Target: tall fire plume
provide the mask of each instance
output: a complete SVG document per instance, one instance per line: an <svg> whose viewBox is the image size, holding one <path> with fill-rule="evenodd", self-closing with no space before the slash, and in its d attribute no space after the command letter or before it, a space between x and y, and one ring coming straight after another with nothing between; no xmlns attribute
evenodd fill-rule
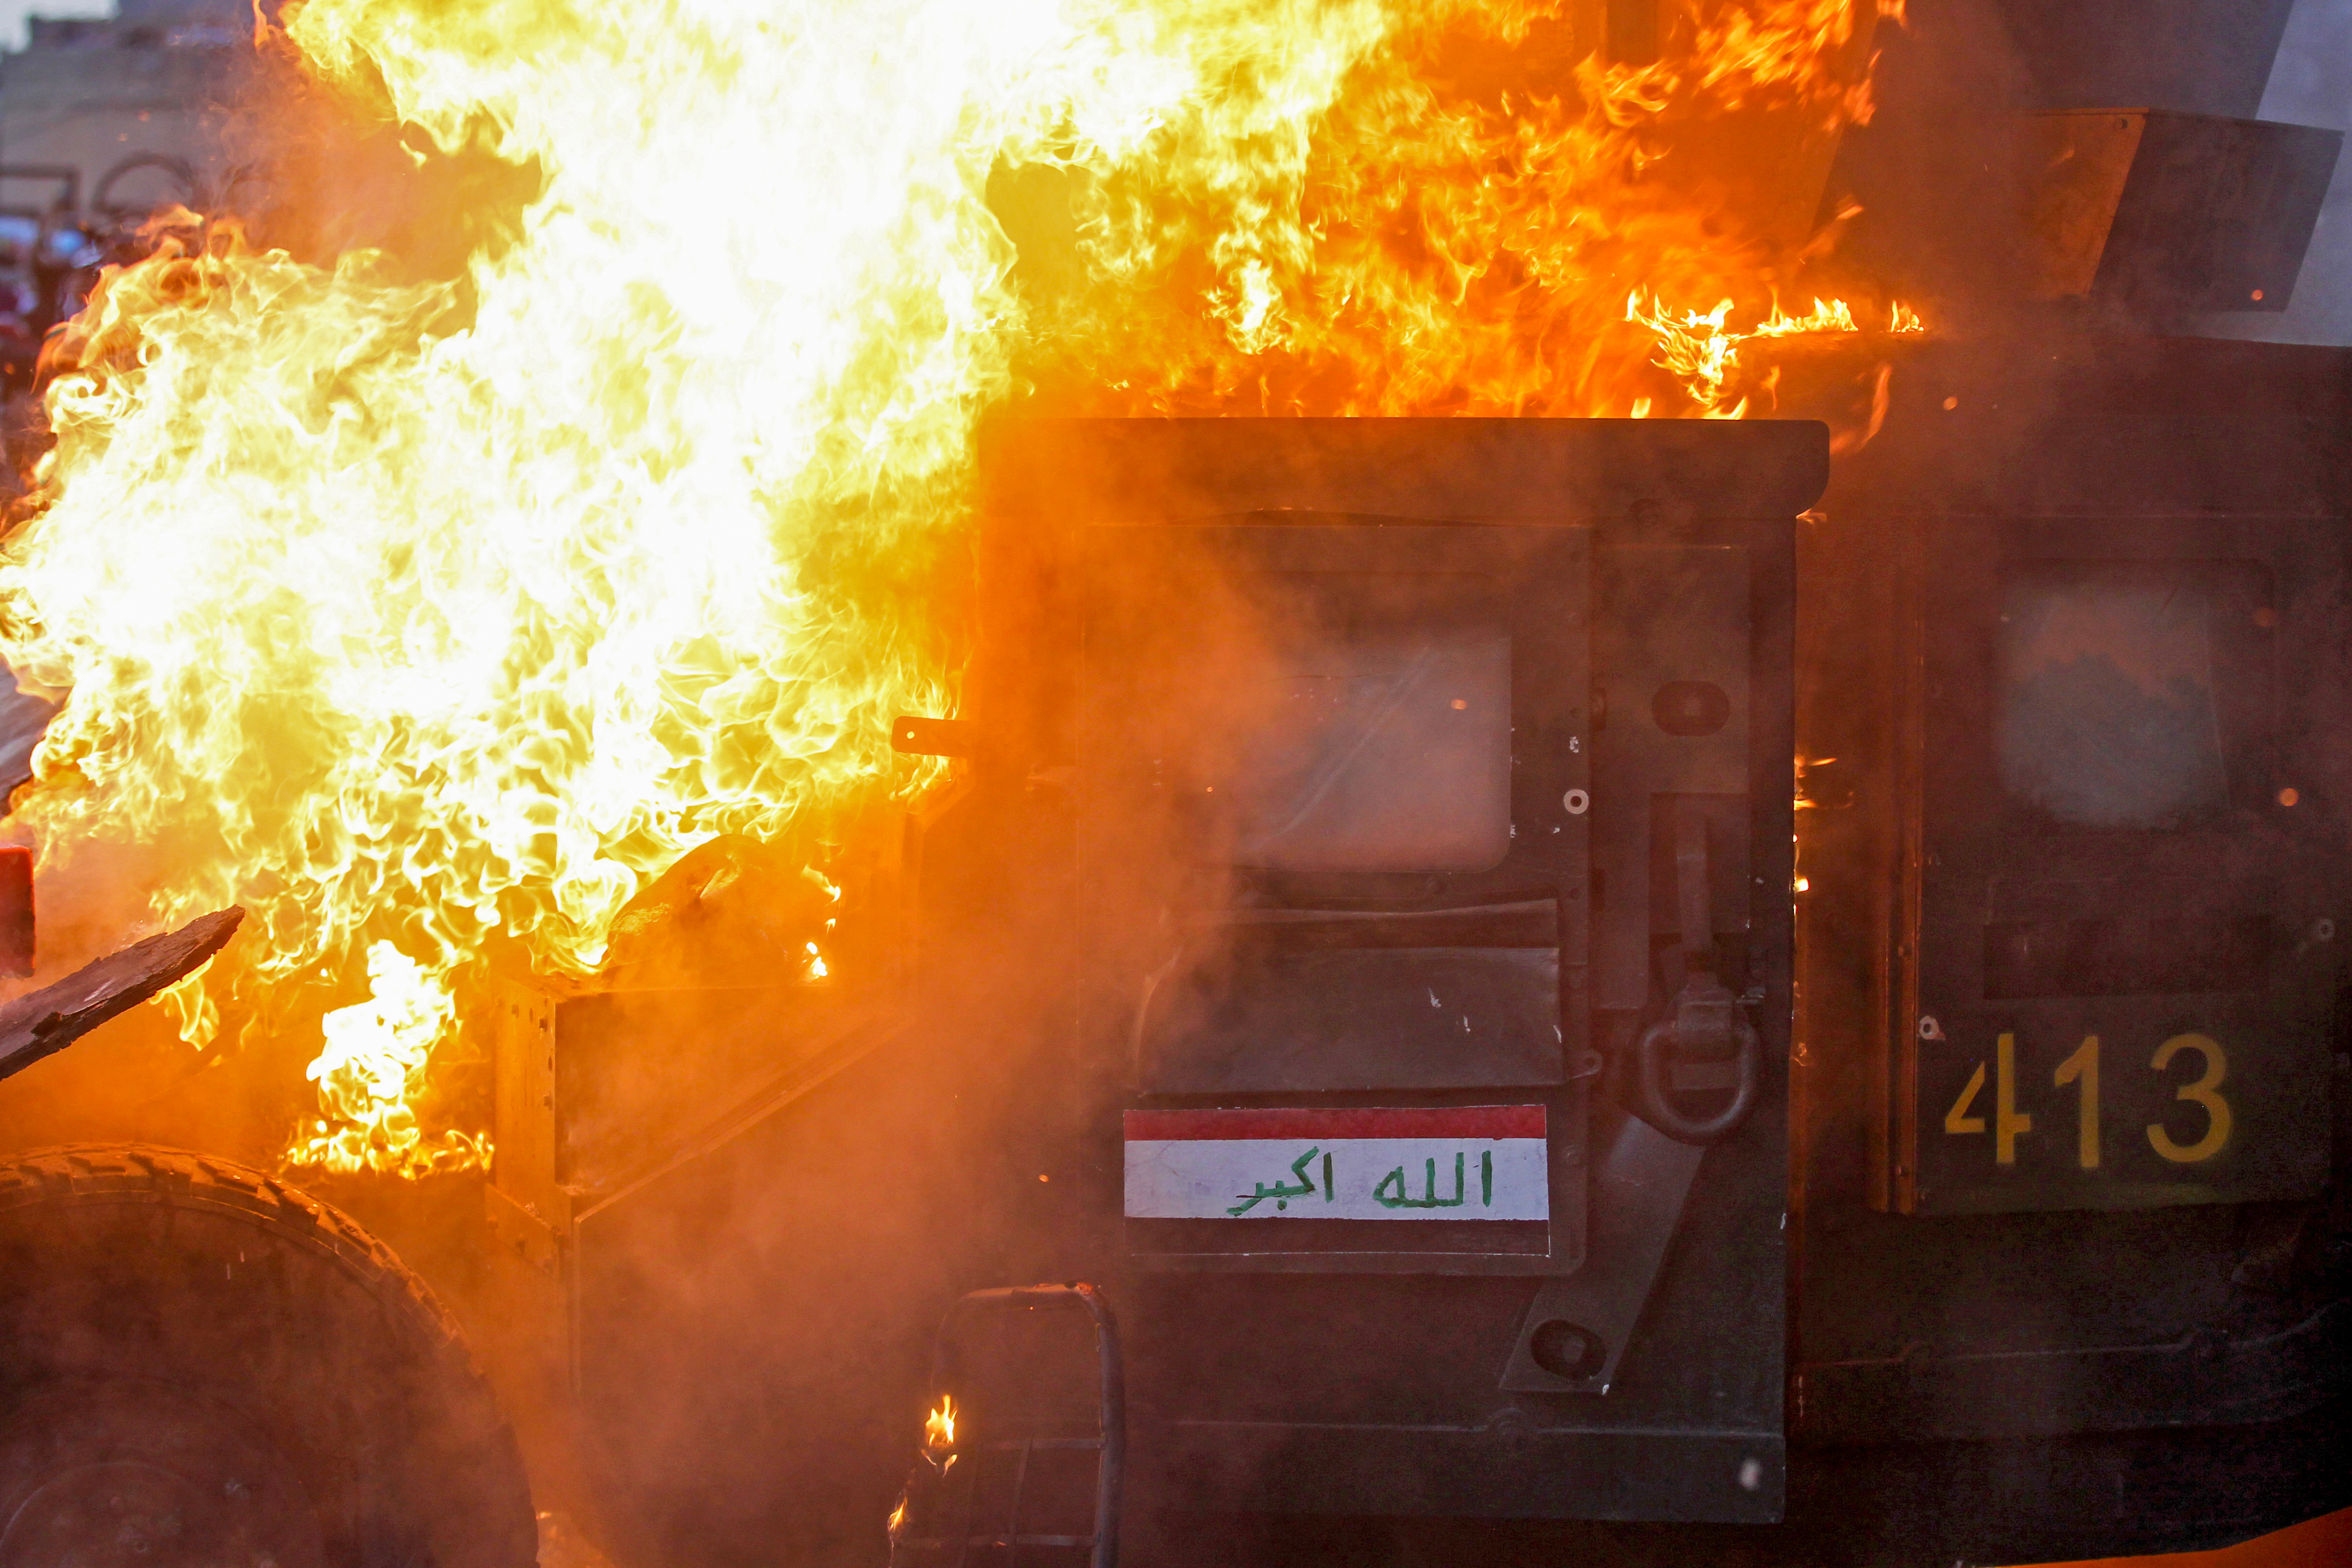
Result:
<svg viewBox="0 0 2352 1568"><path fill-rule="evenodd" d="M1912 326L1890 302L1827 303L1794 291L1830 233L1742 207L1703 154L1742 138L1802 162L1867 112L1871 30L1900 0L1698 0L1664 16L1655 61L1610 64L1592 36L1598 6L1555 0L616 0L589 7L532 0L314 0L288 6L264 39L355 115L399 124L421 160L485 149L527 173L534 195L447 278L362 250L310 260L246 240L231 212L183 225L152 258L110 273L53 355L45 408L56 441L0 561L0 653L28 686L68 694L15 813L54 869L90 840L149 847L153 921L240 900L255 914L236 949L169 998L191 1043L268 1023L297 987L341 987L316 1063L320 1110L295 1133L296 1162L415 1173L488 1159L486 1140L417 1114L438 1047L481 975L593 972L622 905L687 850L721 832L811 846L930 780L888 752L890 718L953 708L957 629L927 589L966 521L977 420L1003 404L1102 412L1729 416L1770 393L1739 354L1755 335Z"/></svg>

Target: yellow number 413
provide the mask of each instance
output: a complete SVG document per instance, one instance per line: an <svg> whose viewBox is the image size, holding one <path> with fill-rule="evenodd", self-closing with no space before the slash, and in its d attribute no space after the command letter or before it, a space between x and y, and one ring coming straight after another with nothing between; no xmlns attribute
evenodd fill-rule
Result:
<svg viewBox="0 0 2352 1568"><path fill-rule="evenodd" d="M2176 1100L2195 1103L2207 1113L2205 1133L2190 1144L2178 1143L2161 1122L2148 1123L2145 1132L2153 1150L2166 1161L2182 1165L2211 1159L2227 1146L2234 1125L2231 1107L2219 1090L2227 1072L2227 1058L2221 1044L2203 1035L2187 1034L2171 1037L2157 1049L2149 1068L2161 1073L2182 1050L2194 1050L2205 1064L2203 1075L2176 1090ZM2078 1084L2077 1162L2084 1172L2100 1168L2100 1038L2091 1036L2054 1070L2054 1087ZM1995 1159L1998 1165L2014 1165L2017 1138L2032 1131L2032 1116L2017 1111L2015 1101L2015 1040L2012 1033L1998 1036L1994 1066L1994 1108ZM1980 1134L1989 1130L1986 1117L1969 1114L1987 1080L1986 1064L1979 1062L1944 1119L1944 1131L1952 1135Z"/></svg>

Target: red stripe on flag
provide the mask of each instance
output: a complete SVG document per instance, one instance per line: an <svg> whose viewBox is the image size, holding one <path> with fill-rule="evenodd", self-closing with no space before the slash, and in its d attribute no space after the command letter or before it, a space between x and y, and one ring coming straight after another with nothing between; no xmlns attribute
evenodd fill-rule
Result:
<svg viewBox="0 0 2352 1568"><path fill-rule="evenodd" d="M1540 1139L1546 1135L1546 1108L1540 1105L1449 1108L1365 1108L1320 1110L1277 1108L1129 1110L1124 1114L1125 1139L1129 1142L1404 1138Z"/></svg>

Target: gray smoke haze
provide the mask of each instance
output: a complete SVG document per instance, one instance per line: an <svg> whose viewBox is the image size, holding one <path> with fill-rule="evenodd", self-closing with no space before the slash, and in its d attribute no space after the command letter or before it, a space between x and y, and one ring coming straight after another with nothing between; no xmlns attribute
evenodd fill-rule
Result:
<svg viewBox="0 0 2352 1568"><path fill-rule="evenodd" d="M2289 309L2276 315L2231 315L2213 318L2206 328L2212 335L2313 344L2352 345L2352 154L2340 160ZM2260 106L2260 119L2352 132L2352 0L2296 0Z"/></svg>

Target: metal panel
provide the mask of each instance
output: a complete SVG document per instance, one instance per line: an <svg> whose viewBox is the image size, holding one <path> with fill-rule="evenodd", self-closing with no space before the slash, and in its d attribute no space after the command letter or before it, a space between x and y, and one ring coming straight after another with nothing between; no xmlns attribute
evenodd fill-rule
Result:
<svg viewBox="0 0 2352 1568"><path fill-rule="evenodd" d="M1005 422L982 435L988 510L999 517L1055 518L1081 511L1095 522L1160 521L1283 510L1454 521L1681 522L1698 518L1791 518L1817 500L1828 478L1828 453L1812 423L1802 421L1706 422L1591 419L1192 418Z"/></svg>
<svg viewBox="0 0 2352 1568"><path fill-rule="evenodd" d="M1654 1433L1556 1429L1507 1408L1485 1424L1412 1428L1188 1421L1173 1434L1171 1459L1179 1475L1176 1496L1198 1508L1242 1505L1276 1511L1383 1515L1438 1514L1488 1519L1560 1518L1769 1523L1780 1519L1786 1448L1778 1434L1727 1432Z"/></svg>
<svg viewBox="0 0 2352 1568"><path fill-rule="evenodd" d="M1194 1094L1375 1089L1417 1090L1545 1084L1563 1081L1558 950L1465 947L1332 951L1278 955L1159 986L1138 1024L1141 1078L1158 1092Z"/></svg>
<svg viewBox="0 0 2352 1568"><path fill-rule="evenodd" d="M1255 525L1099 529L1087 541L1091 592L1081 713L1081 921L1093 949L1085 1034L1129 1059L1145 1095L1286 1094L1300 1104L1359 1103L1369 1093L1445 1105L1469 1091L1509 1089L1547 1104L1552 1131L1553 1197L1548 1237L1530 1253L1521 1238L1374 1226L1368 1237L1295 1224L1147 1222L1129 1226L1130 1244L1158 1268L1532 1273L1572 1268L1581 1257L1583 1079L1594 1069L1584 1010L1584 858L1589 812L1589 530L1550 527L1424 526L1387 519L1286 512ZM1508 631L1508 819L1496 863L1444 870L1284 869L1218 865L1222 801L1192 756L1224 720L1193 712L1210 694L1248 680L1255 646L1328 599L1356 615L1478 617Z"/></svg>
<svg viewBox="0 0 2352 1568"><path fill-rule="evenodd" d="M2344 140L2339 131L2134 109L2074 110L2030 116L2021 144L2032 198L2028 221L2035 293L2042 299L2091 298L2158 314L2200 310L2282 311L2287 307Z"/></svg>
<svg viewBox="0 0 2352 1568"><path fill-rule="evenodd" d="M2336 924L2352 917L2331 877L2335 810L2309 749L2336 721L2277 678L2334 658L2347 617L2345 574L2331 526L2276 520L1958 525L1941 533L1923 563L1915 982L1897 1078L1908 1096L1895 1191L1915 1213L1997 1212L2300 1198L2317 1191L2328 1165L2329 1018Z"/></svg>
<svg viewBox="0 0 2352 1568"><path fill-rule="evenodd" d="M1269 1260L1221 1277L1160 1271L1122 1282L1137 1364L1138 1454L1154 1494L1214 1509L1752 1520L1777 1517L1781 1482L1780 1316L1785 1154L1780 1107L1787 1039L1790 567L1786 529L1630 527L1601 558L1622 563L1622 577L1602 605L1629 606L1614 668L1596 659L1612 704L1591 791L1595 853L1622 854L1634 889L1624 1019L1644 1016L1654 925L1676 932L1681 918L1653 906L1654 805L1694 802L1724 844L1745 844L1745 865L1717 869L1712 912L1722 934L1738 937L1763 1003L1767 1082L1755 1120L1710 1152L1669 1142L1613 1106L1593 1111L1612 1151L1588 1182L1591 1216L1581 1265L1530 1289L1490 1278L1361 1278L1271 1274ZM1573 1304L1605 1346L1597 1375L1551 1376L1536 1362L1529 1337ZM1678 703L1693 682L1737 684L1745 694L1733 746L1717 742L1734 714ZM1602 793L1608 745L1622 738L1640 788ZM1693 675L1685 658L1721 661Z"/></svg>
<svg viewBox="0 0 2352 1568"><path fill-rule="evenodd" d="M486 1001L467 1014L467 1028L484 1034L493 1068L495 1163L485 1200L494 1230L516 1253L550 1276L558 1273L571 1219L570 1195L558 1180L555 1089L554 1003L545 992L505 985L485 988Z"/></svg>
<svg viewBox="0 0 2352 1568"><path fill-rule="evenodd" d="M1885 431L1847 466L1805 542L1804 922L1796 1184L1801 1220L1791 1435L1806 1442L1791 1507L1849 1530L1871 1561L2027 1561L2210 1545L2344 1504L2340 1410L2346 1369L2327 1304L2343 1295L2332 1201L1959 1213L1935 1209L1958 1177L2003 1209L1994 1135L1941 1130L1979 1061L1989 1079L1962 1119L1997 1116L1998 1034L2013 1032L2014 1111L2033 1117L2007 1174L2053 1198L2097 1178L2080 1170L2079 1075L2062 1087L2056 1071L2094 1032L2102 1038L2103 1135L2153 1166L2147 1123L2193 1142L2199 1108L2171 1096L2201 1075L2193 1049L2152 1072L2165 1007L2242 1005L2227 996L2117 993L2136 971L2193 976L2180 949L2134 951L2204 900L2228 936L2246 894L2282 935L2299 887L2342 886L2349 626L2324 604L2342 592L2347 362L2341 351L2053 332L2032 354L1930 343L1896 373ZM2173 559L2260 563L2289 542L2297 560L2268 567L2313 619L2277 605L2279 742L2302 757L2290 852L2210 825L2104 849L2044 832L2011 840L1988 744L2004 560ZM2263 1027L2256 1058L2343 1026L2335 997L2257 992L2249 1000L2285 1026ZM2135 931L2021 964L1988 939L2087 921ZM1934 1141L1974 1155L1975 1172L1928 1170L1925 1219L1873 1186L1915 1174L1910 1148ZM1956 1034L1948 994L1922 1007L1917 944L1976 1016ZM2347 1079L2338 1058L2333 1081L2305 1096L2344 1125ZM2070 968L2085 981L2078 999L2033 994ZM2183 1487L2215 1500L2179 1513ZM2223 1098L2245 1087L2234 1052ZM1946 1039L1916 1039L1922 1011Z"/></svg>
<svg viewBox="0 0 2352 1568"><path fill-rule="evenodd" d="M1639 1011L1652 1000L1651 934L1677 929L1670 907L1653 909L1654 844L1664 820L1659 806L1664 796L1712 795L1735 803L1734 816L1744 816L1749 762L1749 562L1738 547L1643 543L1603 552L1598 681L1607 707L1594 743L1594 794L1601 811L1622 826L1601 837L1594 850L1600 893L1595 917L1596 1008ZM1722 716L1714 723L1683 724L1661 704L1695 687L1722 694ZM1719 931L1746 931L1748 900L1744 879L1725 889L1716 903ZM1742 820L1725 844L1745 843Z"/></svg>
<svg viewBox="0 0 2352 1568"><path fill-rule="evenodd" d="M2294 0L1994 0L2038 107L2064 109L2091 104L2139 103L2202 114L2252 116L2259 110Z"/></svg>

